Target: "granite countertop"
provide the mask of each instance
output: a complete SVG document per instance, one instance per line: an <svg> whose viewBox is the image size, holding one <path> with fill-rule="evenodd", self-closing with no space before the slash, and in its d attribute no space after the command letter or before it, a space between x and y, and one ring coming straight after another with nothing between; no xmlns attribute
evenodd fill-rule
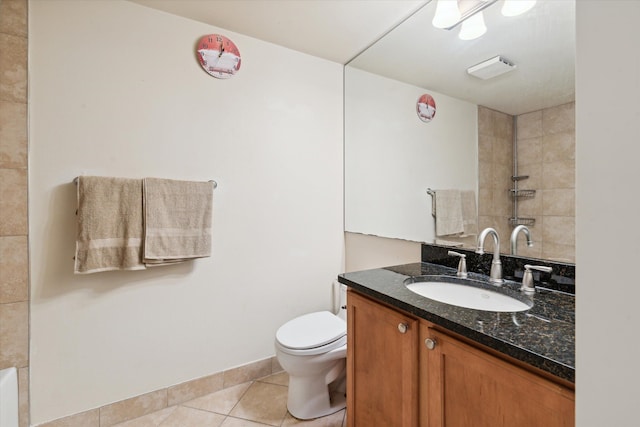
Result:
<svg viewBox="0 0 640 427"><path fill-rule="evenodd" d="M341 274L338 278L339 282L365 295L440 326L567 381L575 382L575 295L547 289L539 289L530 297L519 292L520 282L508 281L500 288L492 288L497 291L503 290L521 298L529 298L534 303L531 309L516 313L501 313L457 307L423 297L407 289L404 283L408 279L426 275L443 275L456 276L456 269L440 265L423 262ZM488 276L470 273L468 278L488 284Z"/></svg>

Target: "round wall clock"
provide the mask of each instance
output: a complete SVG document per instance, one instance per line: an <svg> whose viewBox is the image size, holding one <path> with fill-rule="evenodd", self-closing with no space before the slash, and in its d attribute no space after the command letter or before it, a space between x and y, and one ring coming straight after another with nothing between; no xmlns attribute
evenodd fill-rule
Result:
<svg viewBox="0 0 640 427"><path fill-rule="evenodd" d="M416 109L418 117L424 122L430 122L434 118L436 111L436 106L434 98L428 94L423 94L418 100L416 105Z"/></svg>
<svg viewBox="0 0 640 427"><path fill-rule="evenodd" d="M196 49L199 61L203 69L209 74L217 78L225 79L234 76L236 72L240 69L241 61L241 56L237 47L230 39L225 36L217 34L212 34L201 37L197 45Z"/></svg>

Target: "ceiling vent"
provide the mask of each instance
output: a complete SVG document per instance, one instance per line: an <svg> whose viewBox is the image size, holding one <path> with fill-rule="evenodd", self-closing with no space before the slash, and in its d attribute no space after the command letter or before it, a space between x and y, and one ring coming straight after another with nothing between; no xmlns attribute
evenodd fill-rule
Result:
<svg viewBox="0 0 640 427"><path fill-rule="evenodd" d="M484 80L489 79L510 71L516 68L516 65L515 65L506 59L500 56L495 57L482 62L467 69L468 74Z"/></svg>

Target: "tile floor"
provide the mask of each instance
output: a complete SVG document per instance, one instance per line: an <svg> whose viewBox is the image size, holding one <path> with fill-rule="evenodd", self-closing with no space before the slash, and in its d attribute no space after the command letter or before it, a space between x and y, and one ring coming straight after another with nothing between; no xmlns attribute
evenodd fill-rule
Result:
<svg viewBox="0 0 640 427"><path fill-rule="evenodd" d="M337 427L346 427L345 409L329 416L312 420L304 421L296 419L289 414L286 408L288 385L288 376L284 371L258 380L244 383L182 403L123 423L117 424L113 427L262 427L266 426Z"/></svg>

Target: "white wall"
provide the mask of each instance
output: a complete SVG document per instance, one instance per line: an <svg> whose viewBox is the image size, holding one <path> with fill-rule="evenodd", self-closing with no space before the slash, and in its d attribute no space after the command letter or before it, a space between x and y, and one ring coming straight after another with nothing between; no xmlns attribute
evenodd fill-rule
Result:
<svg viewBox="0 0 640 427"><path fill-rule="evenodd" d="M577 285L577 423L578 427L599 427L604 426L629 427L638 425L638 385L640 381L640 358L638 304L640 300L640 287L637 267L640 256L640 230L638 226L640 170L638 163L640 156L640 52L637 46L637 23L640 18L640 2L624 1L577 1L576 153L577 171L576 261L578 266Z"/></svg>
<svg viewBox="0 0 640 427"><path fill-rule="evenodd" d="M298 314L332 307L332 282L343 266L342 199L342 66L251 38L121 1L47 1L30 1L30 156L31 372L32 424L37 424L274 355L273 338L278 326ZM214 194L213 257L186 264L135 272L111 272L79 276L72 275L75 231L75 176L82 174L131 177L149 176L201 180L215 179L220 184ZM195 59L194 46L202 35L221 32L232 37L243 56L240 73L230 80L218 80L206 74Z"/></svg>
<svg viewBox="0 0 640 427"><path fill-rule="evenodd" d="M420 242L433 242L435 235L435 225L431 210L432 198L426 193L427 189L464 189L478 191L477 106L442 94L363 71L352 67L345 67L345 227L347 231ZM436 101L436 115L430 123L421 122L416 113L416 102L423 93L430 93Z"/></svg>
<svg viewBox="0 0 640 427"><path fill-rule="evenodd" d="M386 238L370 235L345 232L345 271L350 272L410 263L421 262L421 243L397 239Z"/></svg>

